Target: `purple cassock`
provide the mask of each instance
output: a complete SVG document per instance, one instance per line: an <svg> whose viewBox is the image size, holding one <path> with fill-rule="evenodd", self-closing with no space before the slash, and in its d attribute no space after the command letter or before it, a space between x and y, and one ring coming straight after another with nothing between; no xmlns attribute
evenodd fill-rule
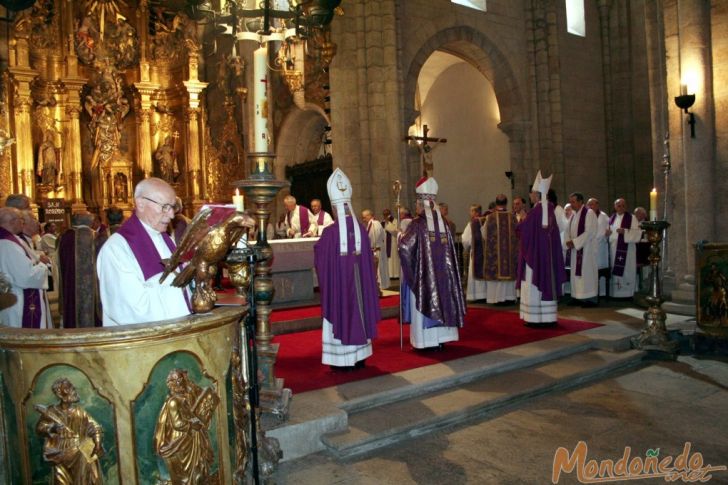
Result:
<svg viewBox="0 0 728 485"><path fill-rule="evenodd" d="M542 228L542 204L538 203L527 215L525 219L516 227L520 242L520 248L517 281L516 287L521 288L521 283L526 273L526 263L533 270L532 284L541 292L543 301L554 301L562 294L562 286L567 280L558 225L555 216L554 205L548 202L548 228Z"/></svg>
<svg viewBox="0 0 728 485"><path fill-rule="evenodd" d="M445 234L439 232L439 224L435 221L433 234L429 234L426 217L418 215L411 222L400 240L399 253L401 263L404 293L411 289L415 296L416 309L426 317L425 328L438 326L463 327L465 312L465 303L452 235L445 223ZM403 310L403 318L410 319L409 313ZM438 218L438 211L433 209L433 217Z"/></svg>
<svg viewBox="0 0 728 485"><path fill-rule="evenodd" d="M321 293L322 316L332 324L334 337L346 345L365 345L368 339L376 338L377 331L376 325L381 318L377 285L372 253L369 249L369 244L364 227L359 223L363 237L361 254L355 254L355 242L353 225L351 216L347 216L348 255L340 255L338 225L343 221L337 220L323 232L319 240L314 246L314 261Z"/></svg>

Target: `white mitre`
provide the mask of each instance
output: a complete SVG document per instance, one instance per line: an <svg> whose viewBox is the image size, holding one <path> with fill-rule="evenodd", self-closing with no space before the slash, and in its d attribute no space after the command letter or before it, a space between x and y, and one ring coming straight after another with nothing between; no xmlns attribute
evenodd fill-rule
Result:
<svg viewBox="0 0 728 485"><path fill-rule="evenodd" d="M552 180L553 174L545 179L541 176L541 171L539 170L532 186L532 191L540 192L541 196L542 212L542 227L546 228L548 225L548 205L547 194L549 190Z"/></svg>
<svg viewBox="0 0 728 485"><path fill-rule="evenodd" d="M355 244L355 254L361 253L361 230L351 204L352 192L352 187L349 179L340 168L336 168L327 181L327 191L337 217L339 231L340 253L342 256L348 254L348 244L347 229L345 207L348 205L354 226Z"/></svg>
<svg viewBox="0 0 728 485"><path fill-rule="evenodd" d="M436 198L439 188L436 180L432 177L424 177L418 181L415 188L417 199L424 201L423 202L424 212L427 223L428 231L434 232L434 221L432 209L437 207ZM441 214L437 219L440 233L445 235L445 225Z"/></svg>

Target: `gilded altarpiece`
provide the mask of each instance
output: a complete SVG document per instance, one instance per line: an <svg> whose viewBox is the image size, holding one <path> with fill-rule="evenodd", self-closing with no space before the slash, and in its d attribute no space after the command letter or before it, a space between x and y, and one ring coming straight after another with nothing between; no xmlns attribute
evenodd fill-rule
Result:
<svg viewBox="0 0 728 485"><path fill-rule="evenodd" d="M245 177L245 154L241 131L246 89L243 85L244 66L240 58L218 52L210 33L203 18L198 21L187 16L184 3L110 0L40 1L15 15L10 33L8 68L3 74L0 132L17 139L0 157L0 198L14 192L23 192L39 205L45 198L62 198L75 211L89 209L100 212L114 205L128 214L132 210L134 185L144 177L157 176L170 182L191 211L205 201L230 200L230 181ZM209 102L214 104L214 115L208 120Z"/></svg>

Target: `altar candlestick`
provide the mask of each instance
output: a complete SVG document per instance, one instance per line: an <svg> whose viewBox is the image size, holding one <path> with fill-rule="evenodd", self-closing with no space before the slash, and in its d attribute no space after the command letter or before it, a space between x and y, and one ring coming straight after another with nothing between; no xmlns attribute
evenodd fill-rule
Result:
<svg viewBox="0 0 728 485"><path fill-rule="evenodd" d="M233 194L233 203L237 212L244 212L244 196L239 194L239 189L236 189L235 194L234 196Z"/></svg>
<svg viewBox="0 0 728 485"><path fill-rule="evenodd" d="M265 44L254 51L254 92L253 92L255 111L254 124L254 143L253 148L255 152L262 153L267 153L269 149L268 130L268 106L267 93L268 71L267 63L268 53L267 47Z"/></svg>
<svg viewBox="0 0 728 485"><path fill-rule="evenodd" d="M653 188L651 192L650 193L650 220L657 220L657 198L658 196L656 188Z"/></svg>

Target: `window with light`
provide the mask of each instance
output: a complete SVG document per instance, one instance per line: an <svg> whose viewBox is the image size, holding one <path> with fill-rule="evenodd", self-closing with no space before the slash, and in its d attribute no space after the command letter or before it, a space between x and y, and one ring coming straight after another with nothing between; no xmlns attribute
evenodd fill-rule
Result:
<svg viewBox="0 0 728 485"><path fill-rule="evenodd" d="M585 37L585 15L584 0L565 0L567 25L567 32L578 36Z"/></svg>
<svg viewBox="0 0 728 485"><path fill-rule="evenodd" d="M485 12L486 10L486 0L450 0L455 4L461 5L467 7Z"/></svg>

